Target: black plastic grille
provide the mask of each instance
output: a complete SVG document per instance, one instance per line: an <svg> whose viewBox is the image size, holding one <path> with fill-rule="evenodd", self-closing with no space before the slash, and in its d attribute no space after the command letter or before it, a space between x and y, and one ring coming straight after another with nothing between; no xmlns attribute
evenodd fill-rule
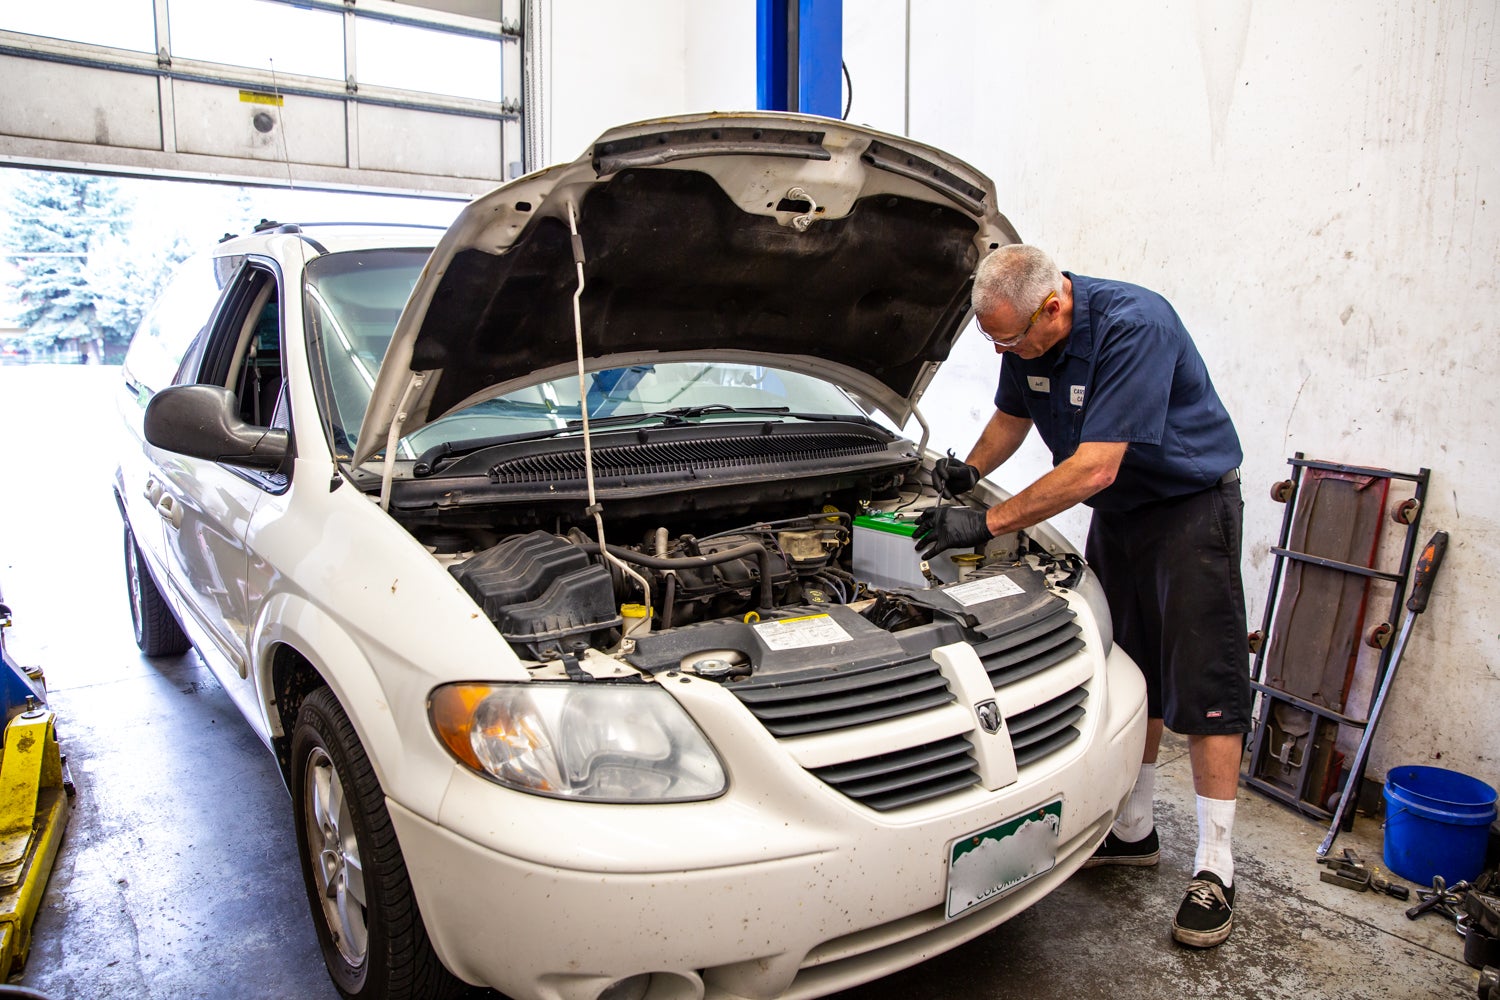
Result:
<svg viewBox="0 0 1500 1000"><path fill-rule="evenodd" d="M595 477L599 480L700 471L779 466L792 462L821 462L884 451L886 446L880 440L857 433L823 431L819 432L714 438L705 440L663 441L597 448L593 453ZM570 449L508 459L490 467L489 476L498 485L517 485L582 480L586 477L583 450Z"/></svg>
<svg viewBox="0 0 1500 1000"><path fill-rule="evenodd" d="M1085 642L1080 638L1081 628L1075 621L1075 613L1062 601L1051 614L1020 629L992 639L976 643L974 647L984 665L993 685L997 690L1031 676L1059 663L1085 648Z"/></svg>
<svg viewBox="0 0 1500 1000"><path fill-rule="evenodd" d="M1075 724L1085 716L1083 704L1088 695L1086 688L1081 685L1032 709L1007 719L1017 766L1021 767L1035 762L1059 750L1078 739L1081 733Z"/></svg>
<svg viewBox="0 0 1500 1000"><path fill-rule="evenodd" d="M956 700L935 661L921 656L902 663L819 674L811 677L753 680L727 687L778 738L802 736L857 727L933 709ZM808 770L847 797L879 811L891 810L947 795L979 782L969 737L962 735L874 756ZM1002 636L974 644L996 689L1030 677L1070 658L1085 648L1075 614L1060 600L1054 609L1039 608L1040 617ZM1034 708L1006 719L1018 767L1024 767L1059 751L1081 737L1077 724L1084 716L1088 690L1081 685Z"/></svg>
<svg viewBox="0 0 1500 1000"><path fill-rule="evenodd" d="M954 697L935 662L925 657L903 663L821 675L803 680L748 681L728 687L775 737L807 735L858 726L917 713L952 702Z"/></svg>
<svg viewBox="0 0 1500 1000"><path fill-rule="evenodd" d="M875 810L890 810L945 795L974 784L979 780L976 765L965 736L954 737L848 763L814 769L810 772L845 795Z"/></svg>

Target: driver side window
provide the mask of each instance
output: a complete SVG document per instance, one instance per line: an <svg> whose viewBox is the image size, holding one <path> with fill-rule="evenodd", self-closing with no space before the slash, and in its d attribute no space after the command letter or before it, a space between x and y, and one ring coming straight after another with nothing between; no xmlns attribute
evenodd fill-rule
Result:
<svg viewBox="0 0 1500 1000"><path fill-rule="evenodd" d="M280 313L276 293L277 289L273 281L262 290L260 308L253 309L243 334L233 387L240 404L240 417L248 423L257 426L278 426L275 421L283 384L281 364Z"/></svg>
<svg viewBox="0 0 1500 1000"><path fill-rule="evenodd" d="M240 418L252 426L287 428L289 424L284 401L280 282L269 268L250 262L235 276L218 323L205 343L196 372L183 372L186 381L225 386L235 393Z"/></svg>

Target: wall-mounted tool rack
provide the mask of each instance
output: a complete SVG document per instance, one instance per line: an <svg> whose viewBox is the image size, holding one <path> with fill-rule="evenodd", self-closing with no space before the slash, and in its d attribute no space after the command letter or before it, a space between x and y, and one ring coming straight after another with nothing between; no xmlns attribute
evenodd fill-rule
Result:
<svg viewBox="0 0 1500 1000"><path fill-rule="evenodd" d="M1250 637L1254 660L1251 684L1260 701L1251 735L1249 772L1241 777L1248 786L1314 817L1330 819L1329 801L1337 791L1343 756L1335 748L1341 726L1362 731L1370 720L1344 714L1361 640L1379 650L1372 690L1377 690L1391 667L1390 637L1405 599L1430 472L1406 473L1306 459L1300 452L1290 459L1291 477L1272 486L1272 498L1286 505L1278 543L1271 551L1275 560L1261 630ZM1415 495L1400 501L1390 512L1393 521L1406 527L1397 569L1377 569L1377 546L1391 481L1413 482ZM1386 618L1366 630L1364 623L1372 583L1387 580L1393 590ZM1363 773L1347 776L1357 789Z"/></svg>

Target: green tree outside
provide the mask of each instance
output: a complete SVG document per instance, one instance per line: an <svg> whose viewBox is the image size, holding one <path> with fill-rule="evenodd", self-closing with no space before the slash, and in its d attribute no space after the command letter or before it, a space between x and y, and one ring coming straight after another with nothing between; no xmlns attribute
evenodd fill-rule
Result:
<svg viewBox="0 0 1500 1000"><path fill-rule="evenodd" d="M169 246L144 248L130 244L132 201L122 195L114 179L91 175L27 171L11 191L0 232L18 279L11 292L13 312L23 331L17 344L27 351L63 360L118 361L146 307L153 301L171 264L186 257L189 248L180 240Z"/></svg>

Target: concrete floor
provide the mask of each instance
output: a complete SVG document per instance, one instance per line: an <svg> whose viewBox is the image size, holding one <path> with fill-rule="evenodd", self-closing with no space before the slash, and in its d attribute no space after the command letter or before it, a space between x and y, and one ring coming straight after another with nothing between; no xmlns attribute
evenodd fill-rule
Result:
<svg viewBox="0 0 1500 1000"><path fill-rule="evenodd" d="M141 658L131 640L121 567L119 521L108 491L116 369L0 367L0 424L10 460L0 491L0 580L17 619L7 641L19 662L43 665L77 791L70 825L34 929L33 951L19 982L59 998L288 998L332 1000L337 996L322 966L300 882L288 801L270 755L236 714L224 691L193 655L152 662ZM1236 826L1238 926L1225 946L1204 952L1181 949L1169 941L1169 922L1190 873L1195 820L1185 745L1171 741L1160 763L1158 821L1164 844L1158 869L1102 869L1079 874L1053 896L980 940L883 981L840 994L841 1000L1140 997L1293 998L1458 998L1474 996L1478 973L1461 963L1462 943L1451 925L1431 916L1408 922L1398 901L1321 884L1313 858L1323 827L1242 790ZM1382 836L1377 822L1364 818L1338 842L1378 861Z"/></svg>

